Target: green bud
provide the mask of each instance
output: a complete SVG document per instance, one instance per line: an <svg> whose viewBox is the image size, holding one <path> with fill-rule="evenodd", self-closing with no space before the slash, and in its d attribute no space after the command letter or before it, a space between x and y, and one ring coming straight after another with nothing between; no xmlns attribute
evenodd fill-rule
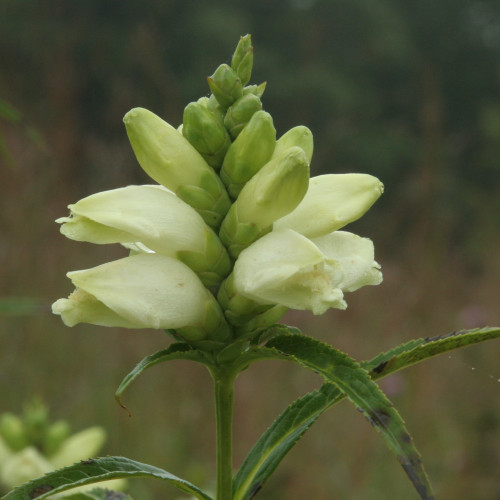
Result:
<svg viewBox="0 0 500 500"><path fill-rule="evenodd" d="M198 211L208 225L217 229L221 220L229 209L230 203L226 190L216 173L208 165L203 158L182 134L153 113L143 108L134 108L125 115L124 121L131 144L138 161L142 168L156 181L174 192L182 199Z"/></svg>
<svg viewBox="0 0 500 500"><path fill-rule="evenodd" d="M251 36L248 34L241 38L233 55L231 65L232 69L234 69L240 78L243 86L250 80L253 63L253 47L251 44Z"/></svg>
<svg viewBox="0 0 500 500"><path fill-rule="evenodd" d="M43 441L43 446L44 454L49 458L59 450L62 444L68 437L70 433L70 427L67 421L60 420L54 423L48 428Z"/></svg>
<svg viewBox="0 0 500 500"><path fill-rule="evenodd" d="M204 285L208 288L218 286L223 278L229 273L231 266L228 254L215 233L206 227L204 252L188 251L178 251L175 257L192 269L198 276Z"/></svg>
<svg viewBox="0 0 500 500"><path fill-rule="evenodd" d="M223 122L225 114L225 108L222 107L216 98L212 93L209 97L203 97L196 101L202 104L218 119Z"/></svg>
<svg viewBox="0 0 500 500"><path fill-rule="evenodd" d="M236 198L245 184L260 170L271 157L275 147L276 139L276 134L271 115L264 111L259 111L254 114L249 122L231 145L227 153L222 166L220 174L221 179L226 185L231 196Z"/></svg>
<svg viewBox="0 0 500 500"><path fill-rule="evenodd" d="M27 404L24 410L24 422L26 435L30 444L38 445L42 441L48 425L49 420L48 417L48 409L38 398Z"/></svg>
<svg viewBox="0 0 500 500"><path fill-rule="evenodd" d="M306 154L308 161L311 162L313 151L313 136L311 131L306 126L298 126L291 129L281 136L279 140L277 141L275 151L274 149L273 157L279 156L282 152L291 147L297 146L303 149Z"/></svg>
<svg viewBox="0 0 500 500"><path fill-rule="evenodd" d="M28 446L28 443L25 426L22 420L17 416L11 413L7 412L0 415L0 435L11 450L17 452Z"/></svg>
<svg viewBox="0 0 500 500"><path fill-rule="evenodd" d="M224 119L224 124L233 139L235 139L256 112L262 110L262 103L260 99L253 94L247 94L238 99L228 110Z"/></svg>
<svg viewBox="0 0 500 500"><path fill-rule="evenodd" d="M241 80L237 73L231 67L226 64L222 64L217 69L212 76L207 78L210 89L219 103L223 108L227 108L241 96L243 87Z"/></svg>
<svg viewBox="0 0 500 500"><path fill-rule="evenodd" d="M264 82L259 85L253 85L247 86L243 88L243 95L247 95L252 94L260 98L261 98L265 90L267 83L268 82Z"/></svg>
<svg viewBox="0 0 500 500"><path fill-rule="evenodd" d="M217 297L218 301L223 309L226 317L231 324L236 327L239 327L245 324L255 316L264 312L274 305L263 305L245 297L237 292L234 287L234 276L232 273L223 283L220 288Z"/></svg>
<svg viewBox="0 0 500 500"><path fill-rule="evenodd" d="M208 108L201 103L194 102L187 105L183 115L183 126L182 133L201 155L210 166L214 168L219 169L226 153L231 143L231 140L222 120L218 119Z"/></svg>
<svg viewBox="0 0 500 500"><path fill-rule="evenodd" d="M294 210L307 192L309 179L309 163L303 150L298 147L291 147L280 156L271 160L255 175L246 184L229 211L222 224L219 235L222 241L228 249L229 254L235 259L240 252L258 238L269 232L273 222Z"/></svg>
<svg viewBox="0 0 500 500"><path fill-rule="evenodd" d="M271 306L266 310L250 319L237 329L235 334L236 338L246 338L255 336L259 332L278 322L289 309L288 307L280 305L274 305L276 306Z"/></svg>
<svg viewBox="0 0 500 500"><path fill-rule="evenodd" d="M232 338L233 334L232 329L228 324L222 312L220 305L212 294L208 293L204 306L204 317L201 325L197 326L188 326L177 329L176 332L180 338L197 347L210 350L213 345L220 349L220 345L227 344Z"/></svg>

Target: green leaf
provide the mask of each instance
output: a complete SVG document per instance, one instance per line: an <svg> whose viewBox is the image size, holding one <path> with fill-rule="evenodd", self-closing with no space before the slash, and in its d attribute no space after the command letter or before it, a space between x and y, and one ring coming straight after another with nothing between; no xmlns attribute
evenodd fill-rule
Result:
<svg viewBox="0 0 500 500"><path fill-rule="evenodd" d="M118 492L102 488L96 488L89 491L81 492L73 494L64 495L64 500L133 500L132 497L122 492Z"/></svg>
<svg viewBox="0 0 500 500"><path fill-rule="evenodd" d="M178 342L171 345L166 349L157 352L146 357L136 365L132 371L125 376L115 393L115 398L122 408L128 412L128 410L122 402L122 394L135 379L147 369L159 363L160 363L172 360L188 360L197 361L206 364L207 362L202 352L195 349L187 343Z"/></svg>
<svg viewBox="0 0 500 500"><path fill-rule="evenodd" d="M276 468L282 459L316 420L329 406L333 394L337 396L342 393L334 386L325 382L320 389L307 394L294 402L277 418L261 437L248 455L235 476L233 486L234 500L244 500L253 498Z"/></svg>
<svg viewBox="0 0 500 500"><path fill-rule="evenodd" d="M263 434L248 455L236 475L234 481L235 500L250 499L258 491L288 452L324 411L344 399L345 395L331 383L326 383L318 390L307 394L288 407ZM466 330L436 337L413 340L377 356L371 360L360 363L364 368L369 370L372 378L377 379L431 357L453 349L500 337L500 328L483 328L481 329Z"/></svg>
<svg viewBox="0 0 500 500"><path fill-rule="evenodd" d="M409 366L415 364L444 352L500 337L500 327L485 327L449 333L445 335L432 337L428 337L410 341L395 348L385 353L380 354L371 360L360 363L364 368L370 371L373 378L378 378L400 370Z"/></svg>
<svg viewBox="0 0 500 500"><path fill-rule="evenodd" d="M364 415L385 440L389 448L396 456L422 499L429 500L434 498L430 484L421 462L421 458L413 443L412 439L406 428L403 420L392 404L369 375L356 361L345 354L329 346L309 337L296 335L292 336L276 336L267 344L267 348L274 348L302 366L318 373L328 382L333 384L339 388Z"/></svg>
<svg viewBox="0 0 500 500"><path fill-rule="evenodd" d="M43 477L32 481L17 488L6 495L2 500L29 500L36 499L41 500L55 494L77 487L112 479L136 477L150 477L165 480L182 491L190 494L201 500L212 500L210 496L192 484L169 473L159 468L122 457L106 457L89 460L85 460L71 466L47 474Z"/></svg>

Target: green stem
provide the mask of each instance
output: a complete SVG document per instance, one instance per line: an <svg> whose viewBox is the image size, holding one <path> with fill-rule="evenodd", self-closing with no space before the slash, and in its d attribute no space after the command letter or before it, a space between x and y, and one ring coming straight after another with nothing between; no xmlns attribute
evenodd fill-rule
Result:
<svg viewBox="0 0 500 500"><path fill-rule="evenodd" d="M217 473L217 500L232 500L232 428L233 412L234 390L234 382L237 372L220 366L218 369L212 369L211 371L214 382L216 414L216 441Z"/></svg>

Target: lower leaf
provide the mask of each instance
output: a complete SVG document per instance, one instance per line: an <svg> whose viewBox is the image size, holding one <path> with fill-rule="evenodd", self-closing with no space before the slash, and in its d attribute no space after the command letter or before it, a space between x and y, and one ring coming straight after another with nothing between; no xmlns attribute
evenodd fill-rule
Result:
<svg viewBox="0 0 500 500"><path fill-rule="evenodd" d="M420 496L424 500L430 500L434 498L428 478L423 467L420 455L415 447L402 418L389 400L369 375L355 360L335 349L314 339L304 336L288 336L274 337L266 346L277 349L280 353L288 355L291 359L302 366L318 373L327 381L338 387L365 416L374 427L383 437L390 450L395 454Z"/></svg>
<svg viewBox="0 0 500 500"><path fill-rule="evenodd" d="M186 493L190 494L200 500L212 500L210 496L197 487L185 480L177 477L159 468L122 457L106 457L96 459L84 460L71 466L49 473L42 477L18 487L6 495L2 500L31 500L36 499L41 500L55 494L78 487L113 479L136 477L150 477L164 480Z"/></svg>
<svg viewBox="0 0 500 500"><path fill-rule="evenodd" d="M326 383L318 390L307 394L290 405L262 435L244 460L234 479L234 500L248 500L255 495L293 446L307 431L322 413L346 397L334 384ZM500 337L500 328L487 328L464 330L441 336L413 340L377 356L371 360L362 362L361 365L370 372L372 379L378 379L426 359L457 348Z"/></svg>

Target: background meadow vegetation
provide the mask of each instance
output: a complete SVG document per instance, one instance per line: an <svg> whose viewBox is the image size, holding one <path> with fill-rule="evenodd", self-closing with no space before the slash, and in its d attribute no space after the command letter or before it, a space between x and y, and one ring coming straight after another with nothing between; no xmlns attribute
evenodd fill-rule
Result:
<svg viewBox="0 0 500 500"><path fill-rule="evenodd" d="M143 357L170 342L162 332L109 329L84 325L69 329L50 313L50 303L71 291L66 271L87 268L124 255L123 249L72 242L62 237L53 219L67 214L66 205L94 192L149 181L136 162L120 120L131 107L147 107L174 125L180 124L184 105L209 92L205 80L221 62L228 61L240 35L251 32L255 48L253 83L269 82L262 102L272 115L279 135L298 123L309 126L316 140L311 174L361 172L377 175L387 187L384 195L364 218L348 229L373 239L385 282L348 296L348 311L332 311L318 318L308 313L289 313L284 320L362 360L411 338L439 335L463 328L499 324L500 120L500 4L494 0L373 0L202 1L0 0L0 134L3 153L0 162L0 411L21 412L24 403L38 395L49 405L54 419L67 418L75 429L101 424L110 432L106 452L161 466L204 487L214 478L214 427L210 379L204 368L179 361L155 367L141 377L123 398L133 415L130 419L112 399L121 378ZM439 499L500 499L500 399L499 342L493 342L439 357L380 382L405 419L423 456ZM288 456L257 498L266 499L378 499L418 498L401 469L366 421L347 402L325 414ZM237 466L263 430L293 399L320 385L320 379L283 362L261 362L242 374L237 383L235 449ZM131 491L138 499L177 498L176 491L153 480L135 480Z"/></svg>

